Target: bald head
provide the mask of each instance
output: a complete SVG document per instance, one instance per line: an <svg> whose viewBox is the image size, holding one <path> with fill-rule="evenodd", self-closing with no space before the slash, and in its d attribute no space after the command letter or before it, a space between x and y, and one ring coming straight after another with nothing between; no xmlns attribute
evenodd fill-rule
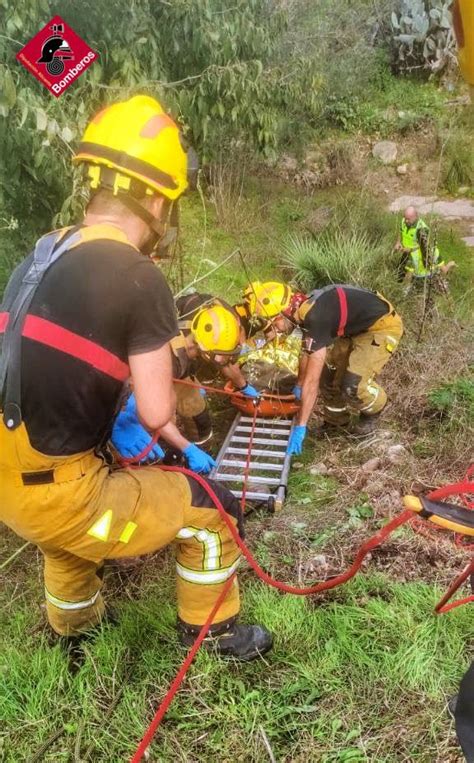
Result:
<svg viewBox="0 0 474 763"><path fill-rule="evenodd" d="M418 219L418 213L417 209L413 206L408 206L404 212L404 217L405 221L408 225L412 225L416 223Z"/></svg>

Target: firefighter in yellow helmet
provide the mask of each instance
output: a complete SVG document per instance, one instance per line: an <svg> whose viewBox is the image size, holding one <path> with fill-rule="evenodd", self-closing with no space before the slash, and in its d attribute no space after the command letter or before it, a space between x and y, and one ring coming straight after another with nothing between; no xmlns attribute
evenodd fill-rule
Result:
<svg viewBox="0 0 474 763"><path fill-rule="evenodd" d="M173 299L162 273L145 254L155 253L167 235L172 207L188 186L187 163L178 128L157 101L145 95L108 106L90 121L74 161L86 164L93 194L81 224L44 235L10 278L0 312L0 331L3 335L0 362L0 519L20 536L38 545L43 554L47 616L56 633L76 638L100 622L104 615L101 570L104 560L151 553L176 540L178 628L182 643L189 644L213 607L225 583L238 567L240 554L227 527L203 487L191 477L154 468L110 470L99 452L114 428L126 381L133 385L136 411L120 411L124 448L138 426L152 432L167 424L175 412L170 342L179 333ZM239 589L235 583L221 605L207 641L222 654L250 660L271 648L272 637L263 627L238 625ZM215 488L234 523L241 527L240 507L234 496L216 484Z"/></svg>
<svg viewBox="0 0 474 763"><path fill-rule="evenodd" d="M320 390L323 415L327 423L341 425L348 423L352 412L360 414L360 431L371 429L376 416L381 412L387 401L386 393L376 380L377 375L392 356L403 333L402 321L390 303L380 294L349 284L333 284L313 291L308 295L293 292L288 285L276 282L254 282L247 290L250 309L271 322L277 331L289 334L298 326L303 334L304 359L300 366L299 384L294 389L295 396L301 400L301 406L289 445L289 454L301 454L308 421Z"/></svg>
<svg viewBox="0 0 474 763"><path fill-rule="evenodd" d="M217 366L224 377L232 382L233 386L245 396L255 398L259 396L259 391L247 382L237 362L239 353L235 352L231 346L234 340L235 329L233 319L237 321L239 328L239 344L244 343L248 335L245 321L237 309L236 305L232 306L220 297L202 293L194 292L175 299L178 313L178 323L181 331L186 337L192 329L194 336L200 348L200 357ZM206 351L206 342L215 341L222 343L226 336L230 338L229 347L229 352L220 352ZM211 311L205 314L209 320L195 320L203 307ZM227 318L223 323L221 316Z"/></svg>
<svg viewBox="0 0 474 763"><path fill-rule="evenodd" d="M173 378L191 382L195 381L193 370L194 361L201 358L216 364L223 370L240 356L241 327L238 319L231 309L218 304L210 307L200 308L191 322L190 330L185 333L180 331L179 335L171 340L173 371ZM212 423L202 391L198 387L179 383L175 384L176 400L176 412L180 420L180 430L174 421L168 422L160 431L161 440L173 447L165 453L158 443L151 449L144 462L150 463L163 458L167 464L175 461L179 453L183 455L189 468L199 473L208 474L215 465L214 459L198 446L208 441L212 434ZM139 455L144 449L149 441L149 436L144 428L139 426L134 429L133 436L129 433L123 444L122 429L130 414L136 411L136 404L133 394L128 399L124 413L117 418L112 432L111 441L117 451L124 457L133 457Z"/></svg>

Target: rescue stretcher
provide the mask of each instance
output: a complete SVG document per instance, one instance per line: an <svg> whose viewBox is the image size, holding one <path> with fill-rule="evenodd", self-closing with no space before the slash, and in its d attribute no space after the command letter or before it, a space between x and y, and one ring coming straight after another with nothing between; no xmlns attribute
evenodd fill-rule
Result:
<svg viewBox="0 0 474 763"><path fill-rule="evenodd" d="M251 399L236 394L230 397L231 402L239 411L234 420L216 458L216 467L212 470L210 477L224 484L237 498L245 500L253 504L265 504L270 513L281 510L285 499L290 468L291 457L287 453L289 440L294 426L294 415L298 409L298 405L293 395L280 396L264 393L257 404ZM232 386L227 384L225 389L232 392Z"/></svg>

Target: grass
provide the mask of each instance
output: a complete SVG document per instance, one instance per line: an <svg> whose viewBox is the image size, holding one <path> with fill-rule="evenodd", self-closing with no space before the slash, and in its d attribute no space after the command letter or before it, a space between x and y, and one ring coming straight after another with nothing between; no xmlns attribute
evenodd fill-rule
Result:
<svg viewBox="0 0 474 763"><path fill-rule="evenodd" d="M467 193L472 193L474 184L474 141L471 134L462 131L454 131L447 142L444 153L442 171L442 182L445 189L452 194L456 194L460 187L468 188Z"/></svg>
<svg viewBox="0 0 474 763"><path fill-rule="evenodd" d="M245 576L245 614L247 619L265 622L276 635L275 649L265 661L247 666L224 662L200 653L151 748L152 759L163 761L220 760L266 760L262 729L277 760L358 761L442 760L453 742L449 723L442 714L446 697L453 691L468 661L461 656L474 624L474 611L465 607L449 617L436 618L431 611L439 593L423 583L399 584L380 574L363 575L343 589L338 601L310 600L280 595ZM31 760L36 750L57 730L62 734L42 757L44 761L70 760L75 746L82 756L89 750L90 760L116 761L128 759L182 658L174 634L170 582L171 566L165 558L165 571L155 559L136 601L119 598L120 626L104 629L89 645L85 665L74 678L67 673L65 657L57 647L49 649L43 636L29 635L37 617L31 605L39 592L34 585L8 622L9 639L2 645L2 669L0 675L1 761ZM374 706L385 709L374 714Z"/></svg>

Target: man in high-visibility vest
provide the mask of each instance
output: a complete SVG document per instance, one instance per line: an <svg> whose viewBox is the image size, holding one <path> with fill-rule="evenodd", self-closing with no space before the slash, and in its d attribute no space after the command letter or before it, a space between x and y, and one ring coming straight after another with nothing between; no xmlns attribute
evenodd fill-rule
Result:
<svg viewBox="0 0 474 763"><path fill-rule="evenodd" d="M429 226L419 217L417 209L413 206L409 206L405 210L401 223L398 239L395 246L395 250L401 253L398 269L399 280L423 279L440 273L447 274L451 268L455 266L453 260L446 264L440 258L440 253L435 241L431 240Z"/></svg>

